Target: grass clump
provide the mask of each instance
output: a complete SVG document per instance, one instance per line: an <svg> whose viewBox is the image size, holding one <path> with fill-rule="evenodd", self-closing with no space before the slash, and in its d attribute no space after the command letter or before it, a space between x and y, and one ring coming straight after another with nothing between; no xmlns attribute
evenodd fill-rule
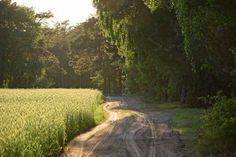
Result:
<svg viewBox="0 0 236 157"><path fill-rule="evenodd" d="M103 105L101 105L97 107L94 113L94 120L96 125L98 125L102 123L107 119L108 115L103 109Z"/></svg>

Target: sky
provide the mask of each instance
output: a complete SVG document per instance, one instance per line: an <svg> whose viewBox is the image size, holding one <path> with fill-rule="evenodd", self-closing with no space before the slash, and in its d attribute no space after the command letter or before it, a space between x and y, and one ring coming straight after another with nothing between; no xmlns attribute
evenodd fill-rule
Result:
<svg viewBox="0 0 236 157"><path fill-rule="evenodd" d="M92 4L92 0L13 0L13 2L17 2L18 5L23 5L29 7L33 7L33 8L37 13L40 12L50 11L53 13L54 17L50 23L52 24L51 22L61 22L67 20L69 20L70 25L73 26L79 23L86 21L90 16L95 15L95 9L94 9Z"/></svg>

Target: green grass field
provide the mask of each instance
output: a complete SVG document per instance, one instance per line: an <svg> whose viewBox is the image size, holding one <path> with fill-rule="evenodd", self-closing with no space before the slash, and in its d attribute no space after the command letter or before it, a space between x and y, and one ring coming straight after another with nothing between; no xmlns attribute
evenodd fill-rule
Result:
<svg viewBox="0 0 236 157"><path fill-rule="evenodd" d="M99 111L98 107L102 100L102 93L96 90L82 89L26 89L28 90L20 89L0 89L0 123L1 127L0 134L0 157L7 157L13 156L22 157L33 157L54 156L60 152L66 141L67 141L79 133L86 131L100 121L104 120L103 112Z"/></svg>

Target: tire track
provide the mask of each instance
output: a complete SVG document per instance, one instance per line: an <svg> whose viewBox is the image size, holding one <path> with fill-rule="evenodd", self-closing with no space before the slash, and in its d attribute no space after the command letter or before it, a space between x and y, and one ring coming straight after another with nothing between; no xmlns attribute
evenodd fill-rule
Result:
<svg viewBox="0 0 236 157"><path fill-rule="evenodd" d="M143 103L142 101L135 99L127 97L107 97L109 102L105 103L103 107L105 111L109 114L109 119L102 124L94 128L93 130L79 136L74 140L74 144L68 146L68 150L63 157L114 157L114 156L131 157L182 157L183 153L179 150L176 153L176 149L180 144L176 139L175 135L171 134L171 129L168 122L171 115L164 114L160 112L152 112L143 110L137 107L138 106ZM134 117L128 117L131 115L126 112L122 112L122 109L126 109L134 115Z"/></svg>
<svg viewBox="0 0 236 157"><path fill-rule="evenodd" d="M105 104L103 108L109 115L109 119L107 121L100 125L96 127L91 131L81 135L76 138L70 142L68 146L65 149L65 153L60 157L83 157L85 153L84 152L84 143L91 139L93 136L99 132L103 132L106 130L111 130L103 139L97 142L90 150L87 154L86 157L89 157L94 151L104 140L105 139L109 138L110 135L115 126L115 124L118 119L118 115L117 111L112 111L108 109L111 106L117 102L109 102ZM112 126L112 128L109 127Z"/></svg>
<svg viewBox="0 0 236 157"><path fill-rule="evenodd" d="M151 135L152 141L150 146L149 151L148 157L155 157L156 155L156 145L157 133L154 125L152 121L148 118L145 119L148 121L148 122L150 126L151 131Z"/></svg>
<svg viewBox="0 0 236 157"><path fill-rule="evenodd" d="M142 157L142 155L141 151L138 146L134 139L135 134L144 127L142 126L138 126L140 127L137 127L133 129L128 131L128 133L124 133L123 140L127 146L127 148L131 155L132 156L134 155L134 157ZM126 109L128 105L124 99L123 97L122 99L122 103L125 107ZM139 114L137 112L133 111L131 112L137 116L139 116ZM135 155L133 154L134 151Z"/></svg>
<svg viewBox="0 0 236 157"><path fill-rule="evenodd" d="M148 124L151 131L151 137L152 141L149 150L148 157L155 157L156 155L156 143L157 135L155 127L153 123L148 117L147 115L140 113L136 111L132 111L132 113L136 115L138 117L144 120L144 126L146 122L146 124ZM128 143L126 139L126 144L130 146L132 148L136 155L133 157L143 157L142 152L139 148L137 144L134 139L134 135L140 130L143 129L143 126L140 126L132 131L131 129L131 134L129 134L130 137L128 141L130 142ZM127 105L123 97L122 99L122 103ZM124 135L127 136L127 134ZM131 150L129 151L132 152Z"/></svg>
<svg viewBox="0 0 236 157"><path fill-rule="evenodd" d="M107 108L111 105L113 104L111 103L107 103L104 108L104 109L108 114L109 112L110 117L109 119L110 125L113 127L107 129L112 131L109 131L109 134L106 134L106 136L95 144L90 150L87 154L86 157L90 157L98 146L108 139L114 130L114 129L116 126L117 121L118 119L118 115L117 111L112 111ZM81 153L81 157L82 157L83 153L83 150Z"/></svg>
<svg viewBox="0 0 236 157"><path fill-rule="evenodd" d="M134 139L135 134L144 127L142 126L136 128L132 130L131 130L127 133L125 133L123 137L123 141L125 141L126 146L127 144L128 150L132 156L137 157L142 157L142 155L141 151L137 145L137 144ZM135 154L132 153L134 152Z"/></svg>

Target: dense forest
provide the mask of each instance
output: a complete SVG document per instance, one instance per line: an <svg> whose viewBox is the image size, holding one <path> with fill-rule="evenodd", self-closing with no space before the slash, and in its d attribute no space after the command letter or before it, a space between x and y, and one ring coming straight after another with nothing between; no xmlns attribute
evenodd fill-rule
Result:
<svg viewBox="0 0 236 157"><path fill-rule="evenodd" d="M147 0L143 2L142 0L134 0L124 1L126 0L114 1L99 0L93 1L98 11L98 15L99 23L105 36L111 39L113 44L117 46L120 56L125 57L124 71L126 75L125 82L125 87L129 93L135 93L141 95L146 95L161 101L179 101L193 104L197 102L197 98L202 97L213 96L220 92L224 95L231 97L235 96L235 52L236 40L235 35L236 9L236 2L232 0L221 1L217 0Z"/></svg>
<svg viewBox="0 0 236 157"><path fill-rule="evenodd" d="M208 107L216 102L214 111L205 117L206 124L203 136L202 145L206 146L213 145L211 150L201 152L215 156L235 152L231 150L236 142L235 134L232 128L236 129L235 107L236 83L236 0L230 0L101 0L94 0L93 4L97 10L97 15L74 27L70 27L67 21L57 24L53 27L48 27L45 21L53 16L50 12L36 13L30 8L19 6L9 0L0 0L0 88L97 88L108 94L128 94L141 96L159 102L179 102L190 105ZM215 135L209 133L217 126L222 124L221 128L215 130ZM219 145L226 146L219 151ZM221 139L231 140L230 144ZM231 131L225 131L230 125ZM212 145L216 140L220 143ZM223 135L219 140L219 134Z"/></svg>

